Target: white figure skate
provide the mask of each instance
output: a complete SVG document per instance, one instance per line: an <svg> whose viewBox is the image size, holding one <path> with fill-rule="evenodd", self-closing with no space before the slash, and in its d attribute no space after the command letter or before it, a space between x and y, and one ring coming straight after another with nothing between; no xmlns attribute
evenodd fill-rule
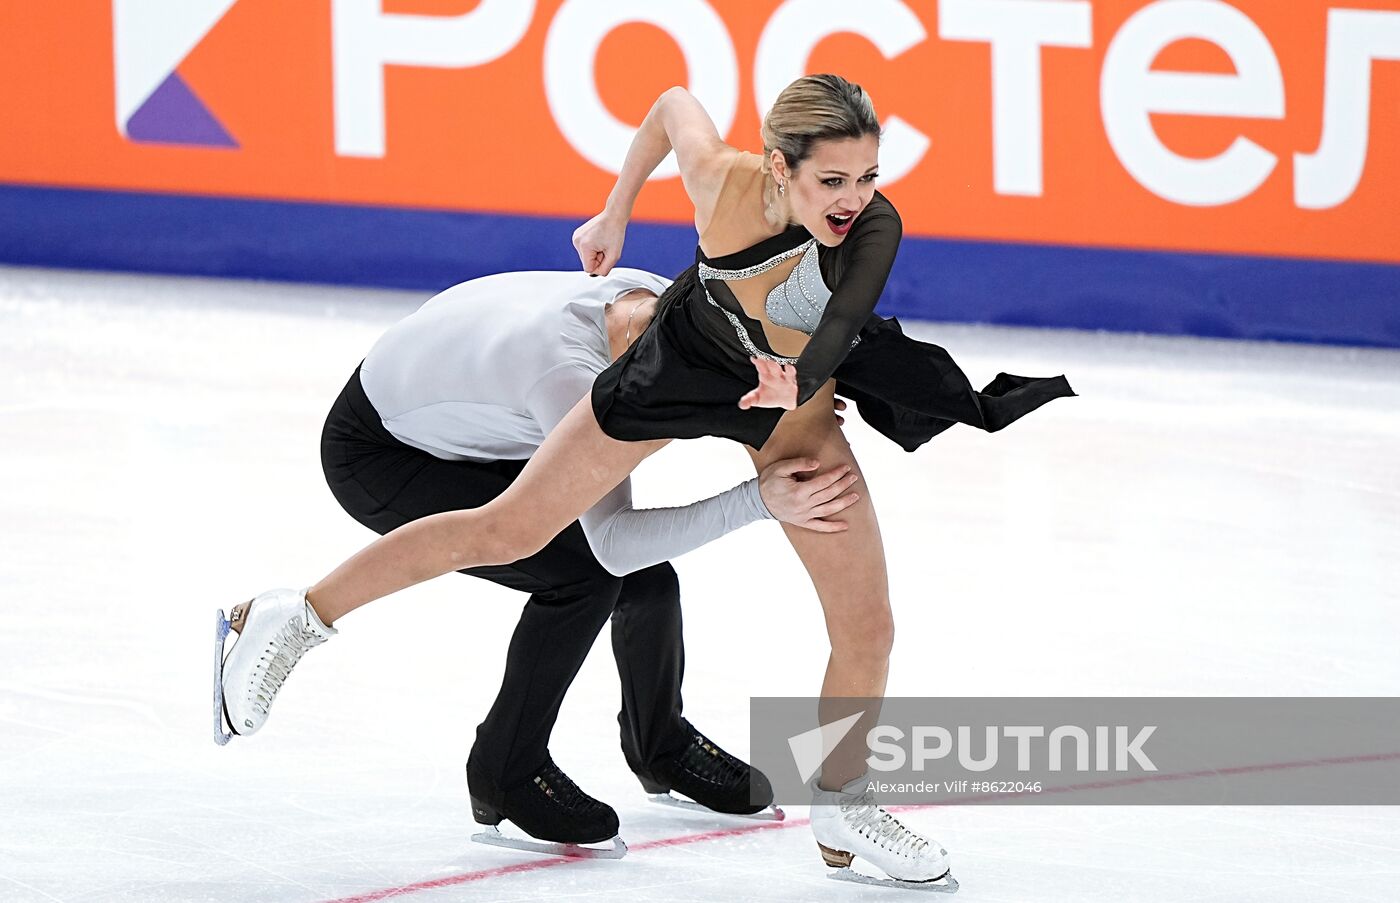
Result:
<svg viewBox="0 0 1400 903"><path fill-rule="evenodd" d="M217 612L215 646L214 714L215 742L224 746L233 735L250 736L262 727L279 690L292 670L307 650L324 642L338 632L324 624L306 599L304 590L277 589L263 593L251 600L242 615L239 636L227 656L223 655L224 642L232 627L221 609Z"/></svg>
<svg viewBox="0 0 1400 903"><path fill-rule="evenodd" d="M890 886L954 894L960 885L951 875L947 851L937 842L913 832L876 804L870 793L863 791L869 779L862 777L850 782L838 791L822 790L814 778L810 785L814 794L811 816L811 826L826 865L837 870L829 875L833 879L882 886ZM855 872L849 865L858 856L885 872L887 879Z"/></svg>

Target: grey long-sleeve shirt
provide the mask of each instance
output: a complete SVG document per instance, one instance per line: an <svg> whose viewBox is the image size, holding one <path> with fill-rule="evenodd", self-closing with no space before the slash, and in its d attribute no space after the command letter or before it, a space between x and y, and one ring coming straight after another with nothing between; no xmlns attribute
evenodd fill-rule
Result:
<svg viewBox="0 0 1400 903"><path fill-rule="evenodd" d="M484 277L446 289L386 332L368 354L361 368L362 385L388 431L403 442L446 460L524 459L531 456L566 413L589 394L595 377L611 363L604 313L606 305L632 289L645 288L659 295L670 281L641 270L615 267L607 277L591 277L581 272L513 272ZM629 479L622 482L579 518L590 547L605 569L618 576L670 559L754 521L771 517L762 501L754 478L716 496L678 508L633 509Z"/></svg>

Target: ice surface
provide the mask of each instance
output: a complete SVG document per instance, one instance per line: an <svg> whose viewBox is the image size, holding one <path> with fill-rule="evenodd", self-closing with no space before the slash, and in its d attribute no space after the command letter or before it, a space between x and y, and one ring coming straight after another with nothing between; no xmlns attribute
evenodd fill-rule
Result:
<svg viewBox="0 0 1400 903"><path fill-rule="evenodd" d="M524 596L451 574L346 617L337 641L313 652L292 678L264 732L219 749L210 741L209 706L210 613L273 585L308 585L373 536L338 508L319 473L318 440L324 411L379 332L422 300L423 294L0 268L0 901L62 901L577 900L891 900L907 893L828 882L799 806L781 828L666 810L646 802L615 744L617 684L606 639L596 648L567 701L552 744L556 760L589 791L617 806L632 853L620 862L558 862L472 844L462 764L499 679L507 639ZM1067 373L1081 397L1057 401L996 436L958 427L909 456L851 418L847 428L882 519L898 632L888 691L896 695L1395 695L1400 689L1400 352L917 323L909 331L947 346L977 383L1001 370L1036 375ZM1380 807L966 807L904 813L951 850L963 901L1393 901L1400 897L1400 809ZM815 694L826 656L819 608L807 579L776 526L756 524L677 561L686 604L688 717L734 752L746 752L748 695ZM720 490L749 475L743 451L718 439L674 444L637 473L638 503L662 506Z"/></svg>

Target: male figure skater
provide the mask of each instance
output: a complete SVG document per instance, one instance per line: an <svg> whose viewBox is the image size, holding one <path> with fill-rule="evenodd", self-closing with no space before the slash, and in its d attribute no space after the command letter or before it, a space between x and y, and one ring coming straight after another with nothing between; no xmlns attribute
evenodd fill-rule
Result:
<svg viewBox="0 0 1400 903"><path fill-rule="evenodd" d="M844 468L811 476L817 461L787 459L720 495L677 508L635 510L625 481L535 555L507 566L470 568L463 572L531 593L510 643L502 689L479 729L466 767L474 818L490 826L506 818L543 843L507 842L520 848L556 852L560 844L596 843L617 835L616 811L583 792L552 761L547 746L563 697L605 620L612 617L612 643L622 685L621 736L624 757L649 794L677 792L714 811L752 815L772 801L767 778L708 739L680 715L683 653L679 584L668 560L755 520L773 518L814 530L837 531L845 525L824 519L855 502L847 492L856 478ZM604 279L577 272L505 273L469 281L442 292L389 330L374 346L331 408L322 438L323 467L332 492L351 516L380 533L441 512L483 505L505 490L556 423L591 390L592 382L646 327L669 280L643 271L617 267ZM240 734L258 730L280 685L303 651L334 635L298 593L276 590L235 608L229 621L243 633L224 663L222 683L229 726ZM303 639L286 661L270 668L254 661L265 639L289 629Z"/></svg>

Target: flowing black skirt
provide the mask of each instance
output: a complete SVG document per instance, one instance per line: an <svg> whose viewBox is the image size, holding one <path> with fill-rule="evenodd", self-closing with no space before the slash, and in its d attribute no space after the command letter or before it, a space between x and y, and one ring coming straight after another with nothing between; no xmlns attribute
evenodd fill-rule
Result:
<svg viewBox="0 0 1400 903"><path fill-rule="evenodd" d="M758 385L757 374L731 323L709 302L692 266L663 294L653 321L632 346L595 380L590 398L601 429L615 439L630 441L719 435L761 449L785 411L771 408L739 409L737 400ZM1065 377L1031 378L1001 373L978 392L943 347L906 337L896 319L872 316L860 333L860 340L834 372L837 394L854 402L862 419L908 452L958 422L993 433L1055 398L1075 395ZM761 324L750 319L745 325L751 335L761 334Z"/></svg>

